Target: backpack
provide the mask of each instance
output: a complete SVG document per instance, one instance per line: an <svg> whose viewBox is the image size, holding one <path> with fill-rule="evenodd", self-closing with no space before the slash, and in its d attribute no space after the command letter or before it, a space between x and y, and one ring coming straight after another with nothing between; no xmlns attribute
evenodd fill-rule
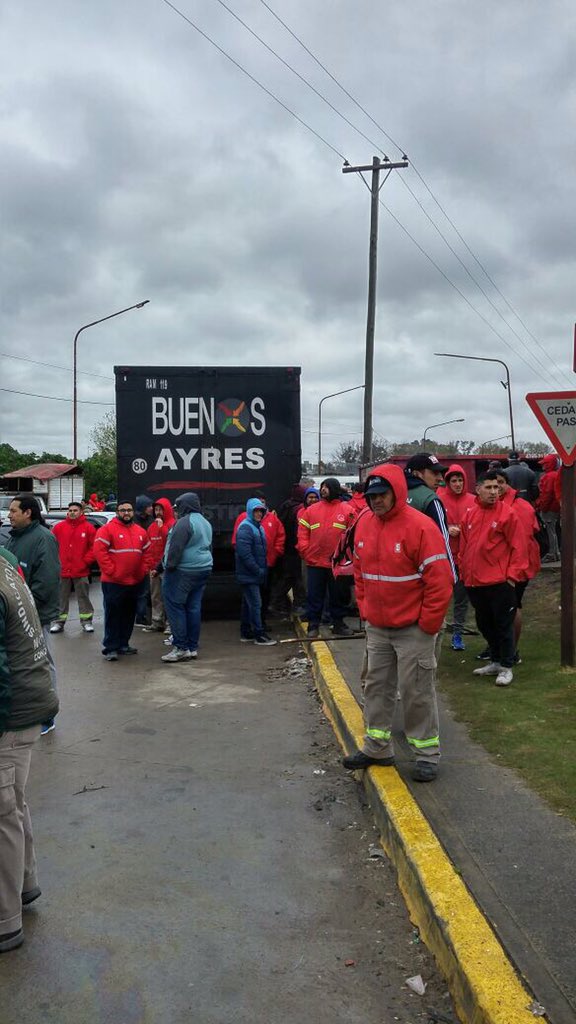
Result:
<svg viewBox="0 0 576 1024"><path fill-rule="evenodd" d="M348 527L340 539L333 554L331 559L332 565L332 572L335 577L344 575L349 576L353 575L353 562L354 542L356 526L362 517L370 510L366 506Z"/></svg>

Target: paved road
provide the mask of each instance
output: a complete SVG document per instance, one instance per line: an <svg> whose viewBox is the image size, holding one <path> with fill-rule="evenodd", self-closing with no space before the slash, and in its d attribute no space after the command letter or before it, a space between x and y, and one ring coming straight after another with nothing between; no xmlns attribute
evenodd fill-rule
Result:
<svg viewBox="0 0 576 1024"><path fill-rule="evenodd" d="M236 624L230 621L208 623L198 663L163 666L161 636L138 635L139 655L108 665L100 656L101 621L93 637L81 635L78 621L72 621L64 635L55 637L63 708L56 731L43 739L35 755L29 791L44 895L25 915L26 942L22 948L0 958L1 1019L37 1024L236 1024L265 1020L269 1024L424 1024L429 1006L455 1021L444 984L410 924L387 861L368 857L376 838L371 817L360 805L360 787L339 768L340 753L317 703L305 663L286 661L299 653L297 645L261 649L239 644ZM429 984L424 998L411 993L404 981L420 973Z"/></svg>

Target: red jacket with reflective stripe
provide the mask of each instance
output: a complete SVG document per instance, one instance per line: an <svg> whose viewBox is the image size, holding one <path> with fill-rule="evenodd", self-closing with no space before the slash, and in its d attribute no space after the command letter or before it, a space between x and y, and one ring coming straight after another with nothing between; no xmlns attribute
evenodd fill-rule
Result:
<svg viewBox="0 0 576 1024"><path fill-rule="evenodd" d="M347 502L337 500L329 501L323 499L302 510L299 517L297 549L307 565L331 569L331 558L342 535L354 517L354 511Z"/></svg>
<svg viewBox="0 0 576 1024"><path fill-rule="evenodd" d="M507 504L499 500L494 506L484 506L476 497L474 506L465 513L461 526L459 557L459 567L462 579L466 586L472 587L486 586L504 582L508 579L519 582L528 578L528 555L524 529L516 512Z"/></svg>
<svg viewBox="0 0 576 1024"><path fill-rule="evenodd" d="M142 581L146 574L155 564L149 539L146 531L136 523L124 524L116 517L97 531L94 543L94 555L101 569L101 582L110 582L126 585L134 585Z"/></svg>
<svg viewBox="0 0 576 1024"><path fill-rule="evenodd" d="M97 529L81 514L77 519L72 520L67 518L55 524L52 532L58 544L61 567L61 577L66 578L78 578L86 576L94 559L93 544Z"/></svg>
<svg viewBox="0 0 576 1024"><path fill-rule="evenodd" d="M415 624L432 636L440 630L453 590L453 576L443 536L432 519L406 504L407 492L406 478L401 468L391 464L383 464L371 470L369 478L382 477L391 484L395 497L395 505L382 519L370 511L360 517L356 525L354 541L354 575L357 601L361 615L370 624L380 628L402 628Z"/></svg>

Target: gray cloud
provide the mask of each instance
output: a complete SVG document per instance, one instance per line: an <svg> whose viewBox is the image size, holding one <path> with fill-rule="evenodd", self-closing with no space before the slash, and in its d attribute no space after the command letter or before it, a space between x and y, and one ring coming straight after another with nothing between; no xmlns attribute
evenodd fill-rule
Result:
<svg viewBox="0 0 576 1024"><path fill-rule="evenodd" d="M66 0L47 6L33 0L23 9L12 7L4 16L0 56L2 165L0 169L2 350L70 367L72 338L80 325L148 297L151 305L83 333L78 360L82 370L111 376L114 363L302 364L304 455L315 455L318 402L323 395L363 382L370 196L360 180L341 174L341 162L160 2L89 5L79 20L77 3ZM462 435L481 441L507 431L507 409L497 369L433 356L437 350L487 355L510 362L519 435L542 437L523 397L526 391L571 385L575 215L573 122L575 17L567 1L516 0L485 7L448 0L432 6L422 0L376 10L370 0L320 7L297 1L283 15L407 151L503 291L544 346L544 356L508 310L505 314L528 348L512 334L466 275L399 181L391 178L382 190L382 200L511 346L507 347L465 303L382 209L381 213L374 416L376 430L393 441L418 435L427 424L463 415ZM239 0L235 9L318 86L374 143L361 139L267 54L218 5L183 2L183 8L351 161L368 162L379 145L393 157L398 153L331 83L255 0ZM1 439L22 448L71 450L70 405L2 394ZM70 396L71 373L3 359L2 386L52 395ZM361 432L362 392L326 403L326 449ZM505 305L470 258L411 168L401 173L502 311ZM87 401L113 401L113 383L82 375L80 396ZM80 420L81 454L87 451L89 431L107 407L83 405Z"/></svg>

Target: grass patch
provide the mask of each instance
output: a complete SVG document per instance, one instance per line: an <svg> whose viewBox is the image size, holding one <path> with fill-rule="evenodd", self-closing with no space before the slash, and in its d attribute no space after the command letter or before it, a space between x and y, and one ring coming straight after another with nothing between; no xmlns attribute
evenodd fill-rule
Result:
<svg viewBox="0 0 576 1024"><path fill-rule="evenodd" d="M514 682L507 688L495 687L493 678L473 677L472 670L482 664L474 657L486 646L482 637L465 637L466 652L451 651L449 637L444 642L439 675L439 689L447 698L455 718L466 724L470 735L501 763L517 770L531 788L545 798L556 811L576 821L576 669L560 669L560 582L558 573L542 572L526 591L523 603L523 629L520 641L522 664L514 667ZM473 624L473 613L470 609L467 623Z"/></svg>

